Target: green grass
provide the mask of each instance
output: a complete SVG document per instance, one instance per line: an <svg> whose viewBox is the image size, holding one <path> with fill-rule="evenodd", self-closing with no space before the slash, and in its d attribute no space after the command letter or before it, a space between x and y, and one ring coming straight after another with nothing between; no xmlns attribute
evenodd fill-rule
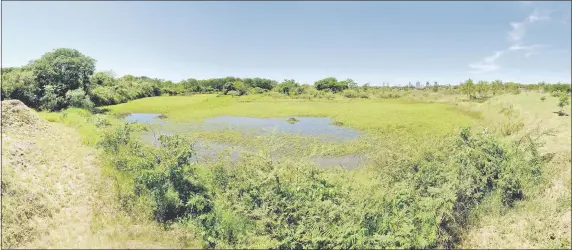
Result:
<svg viewBox="0 0 572 250"><path fill-rule="evenodd" d="M293 116L300 117L326 117L333 118L333 123L359 130L363 136L345 142L325 142L319 138L280 133L272 137L274 141L273 148L287 158L298 159L302 156L306 159L315 156L330 156L361 155L371 159L381 158L380 152L395 151L406 151L416 154L420 148L431 148L435 142L464 126L471 126L481 123L479 112L464 111L450 104L440 103L428 103L419 101L398 99L380 100L354 99L322 100L315 99L311 100L283 99L259 95L239 97L208 95L194 95L196 96L176 97L165 96L140 99L122 104L107 107L113 114L142 113L159 113L167 115L167 120L175 123L199 123L203 118L225 115L266 118L279 117L286 119ZM245 135L235 130L209 131L191 130L190 132L177 131L194 141L206 141L230 143L257 152L264 150L272 136Z"/></svg>
<svg viewBox="0 0 572 250"><path fill-rule="evenodd" d="M496 124L505 125L511 120L522 124L522 129L502 138L507 141L513 141L527 134L538 137L541 143L539 150L542 154L554 154L553 158L543 169L543 179L538 185L530 186L526 191L527 195L526 199L511 210L505 212L490 206L485 206L475 211L475 218L463 241L462 248L496 248L500 246L508 248L570 248L570 239L571 229L570 222L571 182L570 178L572 123L570 117L561 117L554 113L559 110L557 98L549 95L536 92L524 92L518 95L505 95L494 97L482 104L473 104L471 108L480 111L483 115L484 121L492 127ZM504 115L499 113L499 109L510 107L516 112L513 118L508 118ZM567 106L564 111L569 112L571 107ZM547 96L545 101L539 100L543 96ZM543 135L547 130L552 133Z"/></svg>
<svg viewBox="0 0 572 250"><path fill-rule="evenodd" d="M329 117L349 127L364 131L372 135L392 134L396 132L414 134L439 134L448 133L461 126L471 125L480 118L477 113L462 111L449 104L435 103L426 103L408 100L355 100L351 99L335 100L311 100L279 99L262 96L233 97L225 96L217 97L213 95L197 95L185 97L157 97L141 99L122 104L107 107L114 113L121 114L136 112L141 113L157 113L166 114L168 120L175 122L200 122L203 118L225 115L266 118L271 117L282 117L286 118L293 116Z"/></svg>

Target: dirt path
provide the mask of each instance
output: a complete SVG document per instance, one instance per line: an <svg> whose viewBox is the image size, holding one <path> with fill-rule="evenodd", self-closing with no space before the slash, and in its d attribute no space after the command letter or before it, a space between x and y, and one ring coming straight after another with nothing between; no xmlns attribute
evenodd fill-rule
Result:
<svg viewBox="0 0 572 250"><path fill-rule="evenodd" d="M4 202L3 207L4 214L3 227L7 233L3 238L4 247L45 248L76 248L87 247L83 243L90 232L92 216L92 205L94 198L94 184L101 174L99 168L94 165L95 151L82 145L77 132L61 124L49 123L39 118L37 114L18 101L4 101L2 108L2 155L3 185L2 193Z"/></svg>
<svg viewBox="0 0 572 250"><path fill-rule="evenodd" d="M149 219L134 220L119 208L114 189L113 181L103 175L97 150L82 144L80 135L75 129L59 123L52 123L45 121L19 101L11 100L2 102L2 210L2 248L9 248L172 248L181 248L183 243L198 242L187 231L179 229L166 231Z"/></svg>

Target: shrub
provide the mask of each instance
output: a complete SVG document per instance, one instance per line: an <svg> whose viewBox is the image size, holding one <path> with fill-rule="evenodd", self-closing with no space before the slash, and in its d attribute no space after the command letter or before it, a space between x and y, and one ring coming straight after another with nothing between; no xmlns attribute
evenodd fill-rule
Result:
<svg viewBox="0 0 572 250"><path fill-rule="evenodd" d="M253 87L255 88L251 88L249 92L253 94L261 94L266 92L266 90L259 87Z"/></svg>
<svg viewBox="0 0 572 250"><path fill-rule="evenodd" d="M564 113L564 107L568 105L569 105L570 99L570 97L564 91L560 91L558 95L559 100L558 105L559 108L560 106L560 113Z"/></svg>
<svg viewBox="0 0 572 250"><path fill-rule="evenodd" d="M38 108L39 103L39 91L38 87L35 82L34 77L31 71L21 69L17 69L10 71L4 73L5 69L2 69L2 75L1 94L2 100L9 99L17 99L21 101L28 106L34 108Z"/></svg>
<svg viewBox="0 0 572 250"><path fill-rule="evenodd" d="M543 162L538 160L538 153L528 153L508 144L503 144L488 135L471 133L469 128L462 129L459 137L440 140L440 144L427 149L420 149L421 154L410 157L387 157L388 161L365 173L377 182L381 182L389 188L381 191L362 191L354 185L345 172L323 169L311 164L274 161L264 154L252 155L240 159L238 167L231 167L220 162L208 168L193 164L194 149L191 143L179 136L159 136L160 147L146 146L130 139L130 125L124 125L113 131L108 132L100 144L112 159L113 166L123 176L130 176L130 187L123 190L124 209L128 209L139 200L148 200L157 222L178 222L200 229L205 248L251 248L255 246L269 248L439 248L454 247L462 231L466 228L468 215L487 196L498 195L503 206L510 207L524 197L523 184L536 176ZM397 169L389 177L385 168Z"/></svg>
<svg viewBox="0 0 572 250"><path fill-rule="evenodd" d="M70 90L66 92L65 96L69 106L74 107L89 109L93 108L94 106L93 102L91 101L89 96L87 95L83 89L78 89L74 90Z"/></svg>
<svg viewBox="0 0 572 250"><path fill-rule="evenodd" d="M347 89L342 92L342 95L347 98L369 98L369 96L367 93L363 92L359 92L355 90L351 89Z"/></svg>
<svg viewBox="0 0 572 250"><path fill-rule="evenodd" d="M44 88L44 94L40 99L40 109L48 111L56 111L62 108L64 103L64 98L63 98L55 93L59 90L57 90L57 86L51 85L45 85Z"/></svg>

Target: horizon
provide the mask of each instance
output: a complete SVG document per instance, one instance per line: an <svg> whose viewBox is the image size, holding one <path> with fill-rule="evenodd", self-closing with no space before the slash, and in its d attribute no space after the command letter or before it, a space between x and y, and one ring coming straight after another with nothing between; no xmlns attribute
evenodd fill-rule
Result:
<svg viewBox="0 0 572 250"><path fill-rule="evenodd" d="M394 86L437 81L441 85L456 85L468 79L492 81L497 79L525 84L542 82L571 83L571 47L570 2L243 2L2 2L2 67L20 67L57 48L73 48L97 60L96 71L114 71L118 77L125 75L144 76L178 82L189 78L204 79L232 76L242 78L262 77L278 81L293 79L302 84L310 84L327 77L335 77L339 80L352 79L362 85L369 82L373 86L381 86L384 81Z"/></svg>

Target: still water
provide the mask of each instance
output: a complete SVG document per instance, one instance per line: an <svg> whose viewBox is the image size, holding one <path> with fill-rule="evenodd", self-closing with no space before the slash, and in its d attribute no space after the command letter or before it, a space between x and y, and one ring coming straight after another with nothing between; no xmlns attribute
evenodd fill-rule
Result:
<svg viewBox="0 0 572 250"><path fill-rule="evenodd" d="M221 116L204 119L202 123L190 123L176 124L160 118L161 114L149 113L133 113L125 117L125 120L130 122L145 123L152 126L156 133L150 132L145 133L141 138L145 141L156 143L156 134L171 134L187 132L195 130L225 130L229 129L258 135L262 135L274 133L281 134L294 134L304 136L320 137L328 140L341 141L353 139L359 137L359 132L353 129L332 125L332 118L314 117L296 117L294 122L286 120L289 118L259 118L235 116ZM200 161L214 158L221 152L228 151L232 160L235 161L244 153L249 151L239 146L228 143L212 142L203 141L195 143L195 148L197 152L196 160ZM328 167L341 166L350 169L360 166L364 161L363 157L356 155L350 155L338 157L325 156L313 157L315 163L322 167Z"/></svg>

